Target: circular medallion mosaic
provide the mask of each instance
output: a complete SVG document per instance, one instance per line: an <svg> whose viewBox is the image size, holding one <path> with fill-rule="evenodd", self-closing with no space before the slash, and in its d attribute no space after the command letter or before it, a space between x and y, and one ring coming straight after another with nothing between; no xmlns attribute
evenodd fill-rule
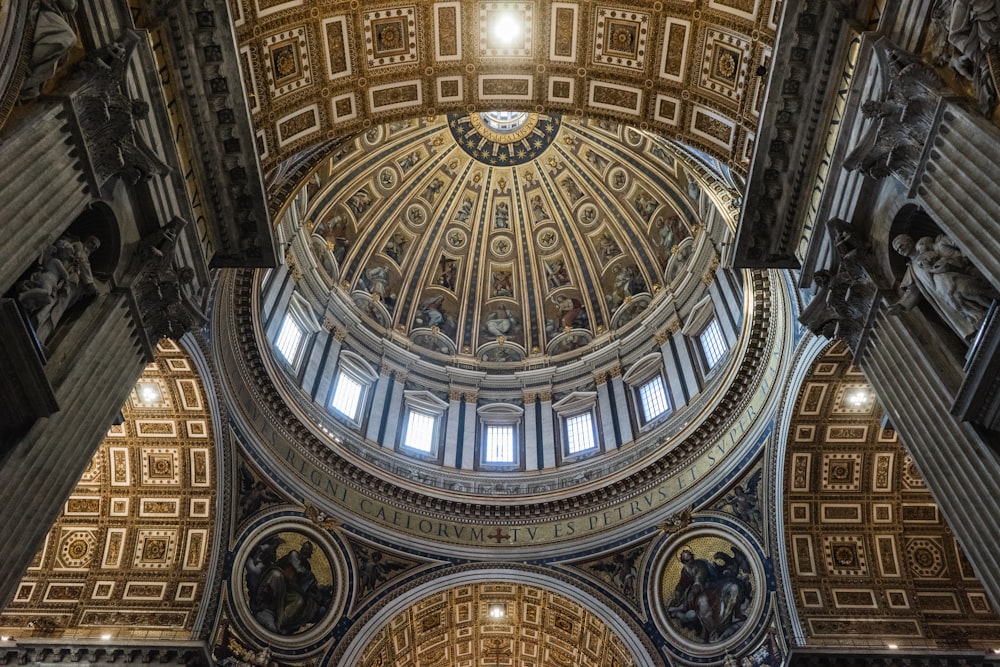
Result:
<svg viewBox="0 0 1000 667"><path fill-rule="evenodd" d="M329 616L335 600L337 586L329 557L321 546L310 536L295 530L281 530L258 539L249 550L242 567L244 600L256 624L268 632L282 636L298 635L306 632Z"/></svg>
<svg viewBox="0 0 1000 667"><path fill-rule="evenodd" d="M738 643L757 625L766 594L763 572L755 551L744 541L715 529L703 529L674 544L660 563L657 577L659 606L655 611L678 646L697 654Z"/></svg>

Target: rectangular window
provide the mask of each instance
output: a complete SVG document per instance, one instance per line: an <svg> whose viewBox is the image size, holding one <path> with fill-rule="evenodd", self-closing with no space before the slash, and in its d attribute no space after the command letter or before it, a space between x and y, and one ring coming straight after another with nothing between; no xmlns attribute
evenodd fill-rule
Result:
<svg viewBox="0 0 1000 667"><path fill-rule="evenodd" d="M494 464L501 463L514 463L514 449L515 429L513 425L488 425L486 433L486 441L485 462Z"/></svg>
<svg viewBox="0 0 1000 667"><path fill-rule="evenodd" d="M727 346L722 333L721 327L717 319L713 319L710 323L700 335L699 340L704 354L708 369L712 369L725 355L727 351Z"/></svg>
<svg viewBox="0 0 1000 667"><path fill-rule="evenodd" d="M639 394L645 421L649 422L669 410L670 406L662 377L658 375L639 387Z"/></svg>
<svg viewBox="0 0 1000 667"><path fill-rule="evenodd" d="M572 455L592 449L596 447L593 423L593 415L589 412L578 414L566 419L567 454Z"/></svg>
<svg viewBox="0 0 1000 667"><path fill-rule="evenodd" d="M338 376L334 393L331 403L332 408L352 420L357 419L357 414L363 387L363 385L350 375L341 371Z"/></svg>
<svg viewBox="0 0 1000 667"><path fill-rule="evenodd" d="M304 331L302 327L290 313L286 313L285 315L275 344L278 350L287 362L294 367L298 363L301 351L302 344L304 337Z"/></svg>
<svg viewBox="0 0 1000 667"><path fill-rule="evenodd" d="M404 447L430 454L433 450L433 439L435 428L436 416L415 410L409 410L408 415L405 438L403 443Z"/></svg>

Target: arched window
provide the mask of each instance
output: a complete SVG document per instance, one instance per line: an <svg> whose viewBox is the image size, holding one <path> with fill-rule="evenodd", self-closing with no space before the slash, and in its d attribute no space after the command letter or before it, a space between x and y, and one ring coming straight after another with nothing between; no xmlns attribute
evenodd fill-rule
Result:
<svg viewBox="0 0 1000 667"><path fill-rule="evenodd" d="M663 365L662 356L657 352L644 357L634 364L623 377L624 382L631 387L636 408L636 415L641 427L651 423L671 413L673 409L668 389L663 376Z"/></svg>
<svg viewBox="0 0 1000 667"><path fill-rule="evenodd" d="M356 425L360 425L363 408L377 375L370 365L358 355L345 349L340 355L339 364L330 399L329 406L335 413L344 417Z"/></svg>
<svg viewBox="0 0 1000 667"><path fill-rule="evenodd" d="M293 292L275 339L274 344L281 357L295 370L299 370L305 351L307 340L310 335L318 331L320 327L311 309L302 297Z"/></svg>
<svg viewBox="0 0 1000 667"><path fill-rule="evenodd" d="M480 459L480 465L484 467L496 467L509 468L520 464L521 434L521 420L524 412L523 408L507 403L491 403L482 406L477 410L482 428L482 443Z"/></svg>

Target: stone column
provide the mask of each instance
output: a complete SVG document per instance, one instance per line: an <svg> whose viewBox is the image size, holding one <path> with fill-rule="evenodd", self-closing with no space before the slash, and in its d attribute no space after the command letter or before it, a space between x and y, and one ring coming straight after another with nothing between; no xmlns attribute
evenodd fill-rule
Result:
<svg viewBox="0 0 1000 667"><path fill-rule="evenodd" d="M76 143L70 128L70 115L62 103L38 102L31 106L33 113L6 127L0 138L0 179L4 193L0 200L0 246L4 259L0 269L0 292L5 291L38 258L42 251L56 240L91 200L92 184L87 182L79 157L85 153Z"/></svg>
<svg viewBox="0 0 1000 667"><path fill-rule="evenodd" d="M458 467L457 455L459 441L462 437L459 428L463 406L461 391L452 390L449 397L449 406L447 412L447 417L445 434L443 464L444 466L454 468Z"/></svg>
<svg viewBox="0 0 1000 667"><path fill-rule="evenodd" d="M295 283L287 267L287 265L276 270L281 272L272 277L267 294L265 297L262 309L265 319L263 326L265 333L265 338L269 341L275 341L295 287Z"/></svg>
<svg viewBox="0 0 1000 667"><path fill-rule="evenodd" d="M632 441L634 437L632 430L632 426L628 406L627 391L621 375L621 368L617 367L611 371L610 376L611 391L614 397L615 407L621 440L620 446Z"/></svg>
<svg viewBox="0 0 1000 667"><path fill-rule="evenodd" d="M474 394L466 393L464 397L463 407L464 411L464 428L461 452L461 459L458 463L460 468L466 470L471 470L475 468L476 438L476 434L478 417L477 412L477 405L478 397Z"/></svg>
<svg viewBox="0 0 1000 667"><path fill-rule="evenodd" d="M387 366L383 365L376 383L371 403L365 437L370 441L375 442L379 442L379 433L385 408L386 398L390 381L390 375L391 371Z"/></svg>
<svg viewBox="0 0 1000 667"><path fill-rule="evenodd" d="M405 386L406 374L399 371L393 371L393 381L391 393L386 407L388 410L385 421L385 430L382 434L380 443L383 447L391 449L395 447L399 433L399 420L402 412L400 407L404 405L403 400L403 393Z"/></svg>
<svg viewBox="0 0 1000 667"><path fill-rule="evenodd" d="M997 158L1000 154L1000 129L987 119L969 111L949 100L944 102L926 152L922 170L914 180L917 199L941 224L944 229L959 245L967 257L999 288L997 278L1000 274L1000 237L997 233L997 223L1000 219L1000 182L997 178Z"/></svg>
<svg viewBox="0 0 1000 667"><path fill-rule="evenodd" d="M725 276L717 272L715 281L710 284L709 290L715 305L715 311L726 341L729 347L733 347L739 336L738 319L738 314L734 315L732 311L734 304L738 307L735 301L735 297L728 290L723 292L722 285L725 281Z"/></svg>
<svg viewBox="0 0 1000 667"><path fill-rule="evenodd" d="M899 317L881 317L867 347L862 368L942 511L948 523L973 565L994 606L1000 605L1000 457L969 424L950 414L955 392L962 380L962 370L953 354L942 346L941 339L919 310L915 309Z"/></svg>
<svg viewBox="0 0 1000 667"><path fill-rule="evenodd" d="M691 387L681 362L681 352L677 348L674 334L664 333L657 336L657 340L660 344L661 352L663 359L665 374L674 410L686 405L697 386Z"/></svg>
<svg viewBox="0 0 1000 667"><path fill-rule="evenodd" d="M612 451L617 448L619 444L616 437L614 427L614 422L615 416L612 410L611 401L609 397L609 387L607 381L607 372L601 372L595 376L596 385L598 397L597 404L599 416L600 430L600 435L603 441L603 451Z"/></svg>
<svg viewBox="0 0 1000 667"><path fill-rule="evenodd" d="M552 399L551 392L545 392L540 395L541 405L541 422L540 427L544 444L543 455L542 468L554 468L556 461L556 449L557 445L555 435L555 419L552 407Z"/></svg>
<svg viewBox="0 0 1000 667"><path fill-rule="evenodd" d="M346 338L346 330L334 326L333 331L327 331L324 325L323 332L317 335L319 339L314 346L313 351L314 356L319 349L323 356L316 369L317 377L312 381L311 386L305 386L314 400L325 406L327 402L335 377L334 369L339 358L343 342ZM328 338L328 345L323 342L323 338Z"/></svg>
<svg viewBox="0 0 1000 667"><path fill-rule="evenodd" d="M315 335L305 360L300 386L315 400L323 407L326 403L326 395L319 393L320 372L327 367L327 358L335 342L332 332L322 327ZM332 373L328 372L323 375L332 378ZM339 352L339 342L337 346Z"/></svg>
<svg viewBox="0 0 1000 667"><path fill-rule="evenodd" d="M536 403L538 399L536 393L526 394L523 401L524 409L524 426L523 447L525 471L539 470L538 444L539 426L536 416Z"/></svg>
<svg viewBox="0 0 1000 667"><path fill-rule="evenodd" d="M125 293L116 292L102 297L90 305L62 339L46 369L61 410L47 418L40 419L19 442L13 444L0 471L0 524L5 544L3 553L6 575L0 578L0 606L5 606L12 598L20 578L63 506L64 501L75 486L146 364Z"/></svg>

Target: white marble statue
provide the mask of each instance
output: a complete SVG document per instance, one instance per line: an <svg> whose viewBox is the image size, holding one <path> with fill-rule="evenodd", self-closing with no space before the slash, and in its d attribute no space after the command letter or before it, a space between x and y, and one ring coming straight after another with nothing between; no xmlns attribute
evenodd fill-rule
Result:
<svg viewBox="0 0 1000 667"><path fill-rule="evenodd" d="M971 341L980 329L991 304L998 296L995 290L982 277L951 239L941 234L937 238L925 237L915 242L910 235L900 234L893 239L892 246L897 252L911 260L902 284L905 294L890 310L891 314L911 309L921 298L926 299L957 334L965 341Z"/></svg>

